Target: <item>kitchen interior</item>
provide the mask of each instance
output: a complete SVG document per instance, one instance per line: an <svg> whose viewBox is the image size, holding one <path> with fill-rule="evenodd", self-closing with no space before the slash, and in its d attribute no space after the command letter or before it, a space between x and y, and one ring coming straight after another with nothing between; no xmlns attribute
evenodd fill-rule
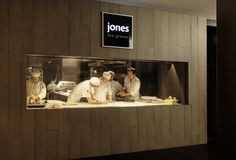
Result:
<svg viewBox="0 0 236 160"><path fill-rule="evenodd" d="M55 56L31 54L27 54L26 81L31 78L31 74L34 70L38 70L42 73L40 77L42 82L44 83L47 88L46 97L41 101L32 103L27 101L27 109L50 108L54 108L99 107L124 107L158 105L188 105L188 62L156 61L125 60L119 59L105 59L85 57ZM74 104L67 103L67 100L74 87L78 84L93 77L101 78L104 71L112 71L116 74L114 80L120 83L123 88L124 84L124 79L127 74L127 67L134 67L136 70L136 76L141 80L140 97L138 101L128 101L117 96L117 100L110 103L95 104L89 104L85 102L81 102Z"/></svg>

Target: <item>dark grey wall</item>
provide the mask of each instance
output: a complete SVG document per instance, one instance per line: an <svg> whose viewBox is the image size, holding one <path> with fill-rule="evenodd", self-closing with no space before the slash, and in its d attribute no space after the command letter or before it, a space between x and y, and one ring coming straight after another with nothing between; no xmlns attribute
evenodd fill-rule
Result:
<svg viewBox="0 0 236 160"><path fill-rule="evenodd" d="M221 151L224 151L222 157L229 156L236 152L235 146L236 140L236 47L235 43L236 31L236 11L235 9L236 1L232 0L217 0L217 23L218 21L217 30L217 36L218 40L217 44L218 54L218 93L219 115L219 141L221 145Z"/></svg>

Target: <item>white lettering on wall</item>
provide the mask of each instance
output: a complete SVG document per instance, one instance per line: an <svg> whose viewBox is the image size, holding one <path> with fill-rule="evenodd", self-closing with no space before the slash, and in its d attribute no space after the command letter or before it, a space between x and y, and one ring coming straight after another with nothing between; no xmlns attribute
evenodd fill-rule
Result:
<svg viewBox="0 0 236 160"><path fill-rule="evenodd" d="M107 24L107 33L109 33L111 31L128 32L129 32L129 26L123 26L111 24L111 26L109 21Z"/></svg>

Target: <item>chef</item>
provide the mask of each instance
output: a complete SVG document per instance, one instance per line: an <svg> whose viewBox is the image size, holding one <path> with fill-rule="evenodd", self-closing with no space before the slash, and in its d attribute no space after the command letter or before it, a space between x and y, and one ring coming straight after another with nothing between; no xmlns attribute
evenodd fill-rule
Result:
<svg viewBox="0 0 236 160"><path fill-rule="evenodd" d="M112 100L115 101L116 99L116 95L119 91L123 90L123 88L119 82L114 80L115 76L115 73L112 71L108 71L111 75L110 82L112 93Z"/></svg>
<svg viewBox="0 0 236 160"><path fill-rule="evenodd" d="M39 103L40 101L41 100L45 98L46 96L46 87L44 83L40 80L41 72L38 70L36 70L31 73L31 77L30 79L26 81L26 86L27 102L30 103Z"/></svg>
<svg viewBox="0 0 236 160"><path fill-rule="evenodd" d="M138 77L136 77L136 69L132 67L128 67L127 70L127 75L124 80L124 90L119 92L118 95L120 95L120 96L129 98L129 97L135 100L138 100L140 97L140 89L141 83Z"/></svg>
<svg viewBox="0 0 236 160"><path fill-rule="evenodd" d="M99 86L100 85L100 81L99 78L95 77L91 77L90 80L86 80L80 83L74 87L72 91L67 100L68 103L79 103L82 98L86 98L87 102L90 103L101 103L98 100L94 99L94 92L95 88Z"/></svg>
<svg viewBox="0 0 236 160"><path fill-rule="evenodd" d="M98 88L96 88L95 93L95 98L103 103L112 102L112 92L110 82L111 74L108 72L103 72L103 74L101 78L100 79L100 84Z"/></svg>

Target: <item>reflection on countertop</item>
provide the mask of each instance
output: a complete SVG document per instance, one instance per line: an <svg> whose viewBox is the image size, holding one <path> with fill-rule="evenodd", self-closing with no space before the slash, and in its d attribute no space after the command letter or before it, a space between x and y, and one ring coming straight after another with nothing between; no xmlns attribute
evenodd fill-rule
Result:
<svg viewBox="0 0 236 160"><path fill-rule="evenodd" d="M172 104L165 102L149 102L151 103L137 101L133 102L127 102L119 101L103 104L90 104L85 102L81 102L76 104L72 104L68 105L68 104L62 101L56 100L48 100L48 101L45 106L46 107L37 107L36 105L34 106L29 106L26 108L32 110L37 109L66 109L83 108L109 108L124 107L136 107L153 106L165 106L178 105L182 105L177 103L176 104Z"/></svg>

